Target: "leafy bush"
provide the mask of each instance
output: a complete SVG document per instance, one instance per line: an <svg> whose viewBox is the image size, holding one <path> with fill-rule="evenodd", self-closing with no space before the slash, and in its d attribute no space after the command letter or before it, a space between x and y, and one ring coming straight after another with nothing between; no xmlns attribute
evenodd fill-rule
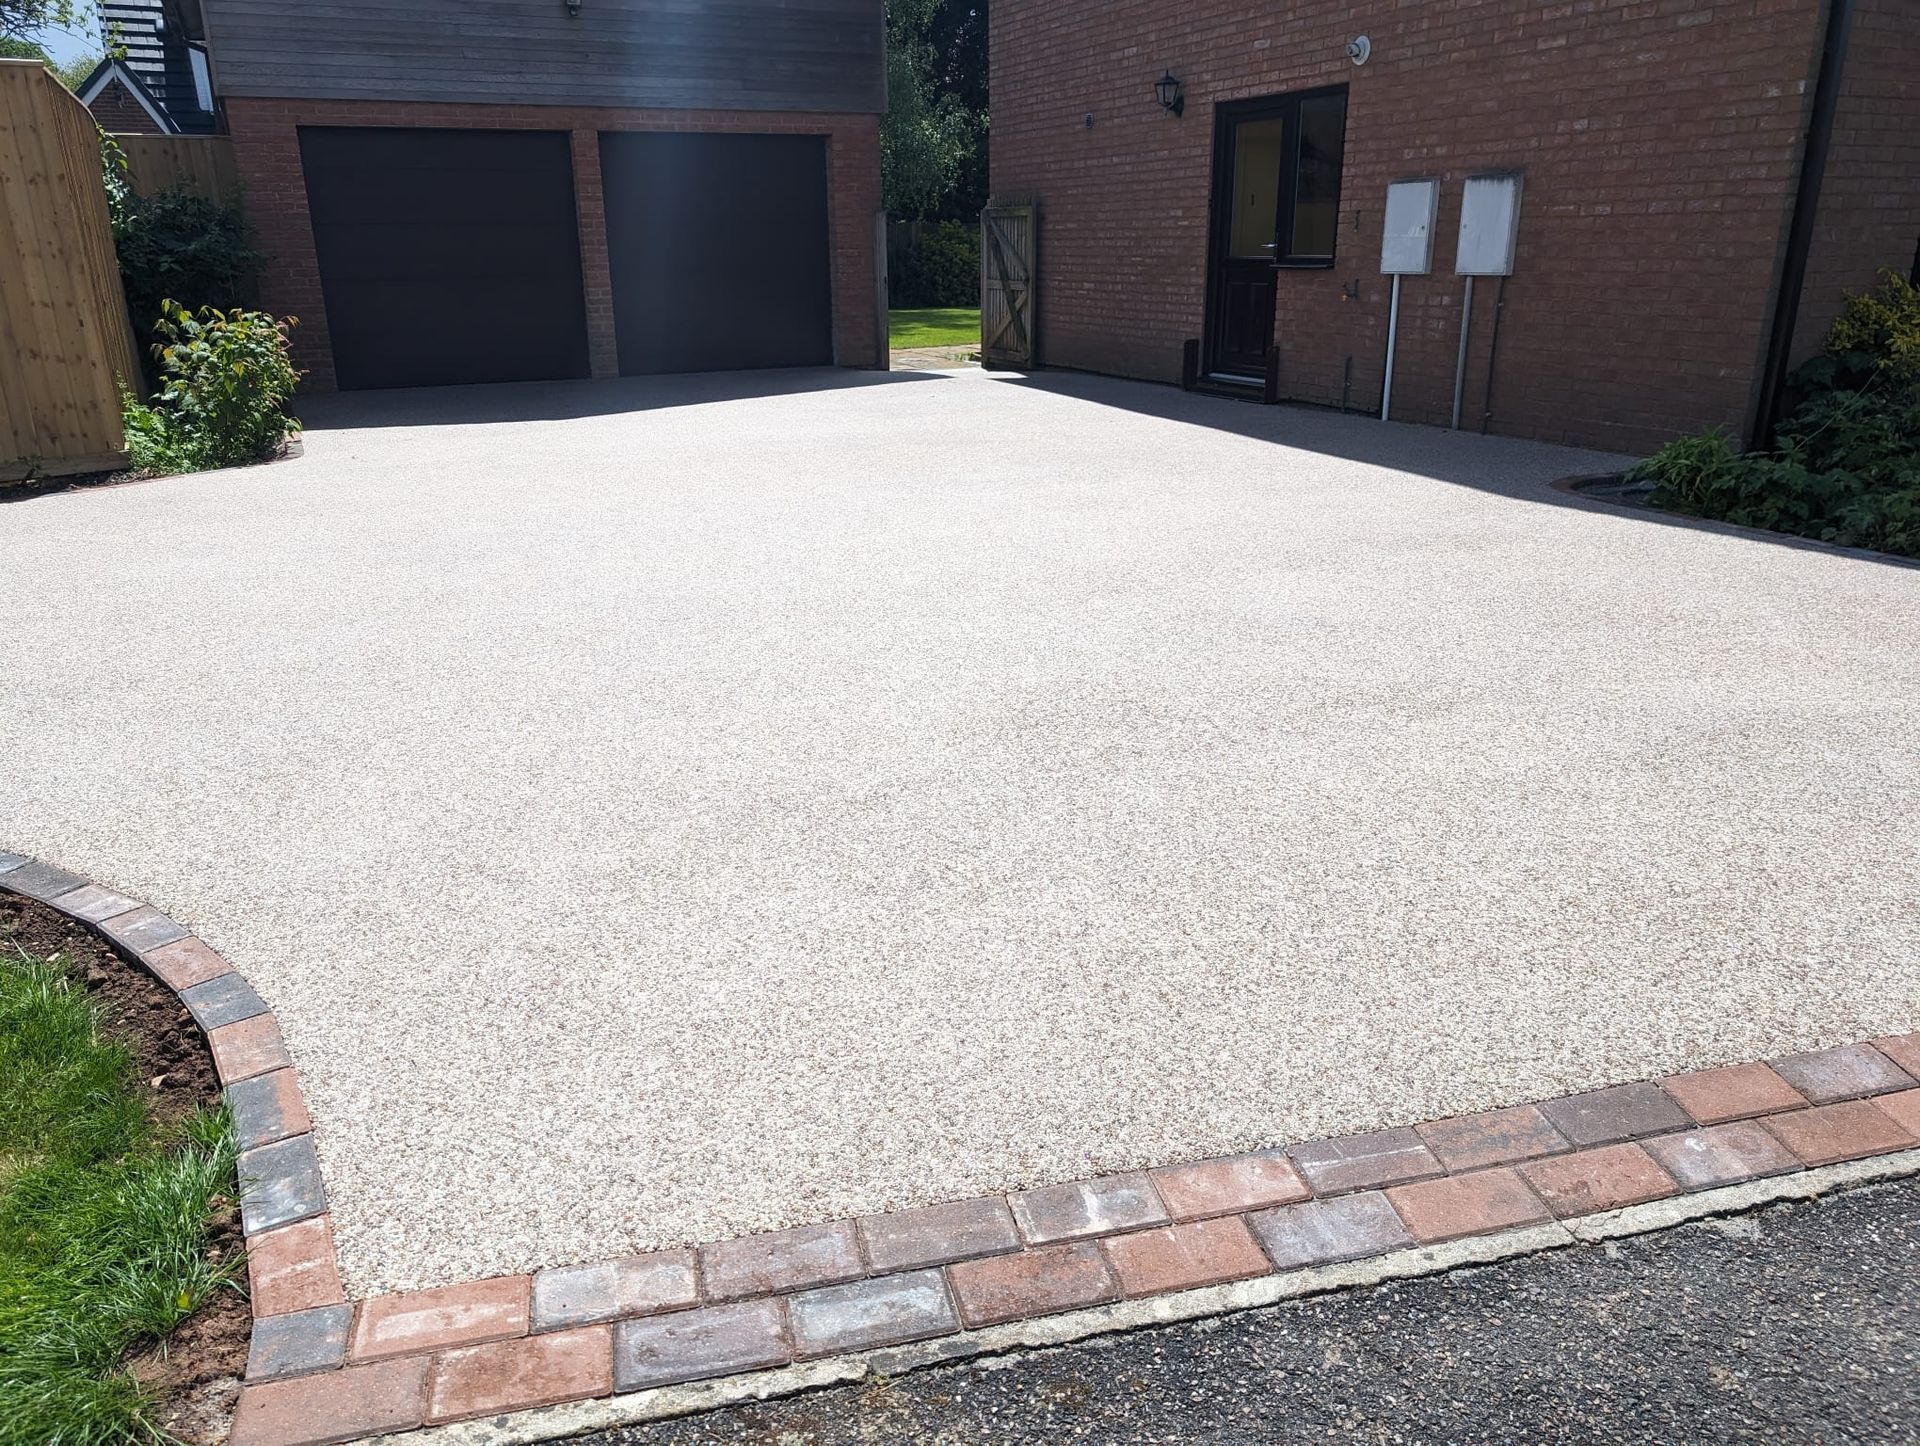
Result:
<svg viewBox="0 0 1920 1446"><path fill-rule="evenodd" d="M978 227L957 221L941 221L925 228L893 273L891 305L902 308L974 307L979 304L980 276L980 239Z"/></svg>
<svg viewBox="0 0 1920 1446"><path fill-rule="evenodd" d="M299 425L281 410L294 392L299 377L290 360L286 329L297 320L279 321L267 314L236 309L224 313L206 307L197 315L167 299L154 326L162 339L156 346L161 385L152 406L124 393L123 408L128 454L137 467L157 474L195 471L259 460L271 454Z"/></svg>
<svg viewBox="0 0 1920 1446"><path fill-rule="evenodd" d="M1707 516L1723 498L1731 475L1737 470L1740 460L1719 427L1699 435L1681 438L1668 444L1629 474L1636 480L1653 482L1661 498L1660 505Z"/></svg>
<svg viewBox="0 0 1920 1446"><path fill-rule="evenodd" d="M1904 377L1920 376L1920 289L1890 269L1881 271L1879 291L1847 295L1845 306L1831 329L1826 345L1827 354L1835 356L1858 355L1873 358L1877 365Z"/></svg>
<svg viewBox="0 0 1920 1446"><path fill-rule="evenodd" d="M254 305L262 254L253 247L247 227L237 207L175 189L151 196L139 196L126 187L121 158L119 172L109 156L107 168L115 244L137 342L144 351L160 339L153 322L169 299L191 309L210 307L223 311Z"/></svg>
<svg viewBox="0 0 1920 1446"><path fill-rule="evenodd" d="M1678 512L1920 558L1920 292L1890 271L1875 294L1851 295L1821 354L1796 369L1786 389L1790 412L1778 427L1774 451L1736 454L1718 430L1670 443L1628 475L1655 483L1651 501Z"/></svg>

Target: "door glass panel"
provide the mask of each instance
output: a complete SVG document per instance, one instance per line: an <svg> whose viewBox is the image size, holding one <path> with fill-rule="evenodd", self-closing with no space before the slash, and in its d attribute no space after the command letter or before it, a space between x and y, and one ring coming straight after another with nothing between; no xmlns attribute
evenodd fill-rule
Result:
<svg viewBox="0 0 1920 1446"><path fill-rule="evenodd" d="M1302 100L1299 106L1299 145L1290 255L1305 257L1331 257L1335 250L1346 97L1344 93Z"/></svg>
<svg viewBox="0 0 1920 1446"><path fill-rule="evenodd" d="M1235 258L1266 259L1273 258L1280 193L1280 179L1284 158L1284 123L1279 117L1237 122L1233 136L1234 174L1233 211L1230 232L1230 255Z"/></svg>

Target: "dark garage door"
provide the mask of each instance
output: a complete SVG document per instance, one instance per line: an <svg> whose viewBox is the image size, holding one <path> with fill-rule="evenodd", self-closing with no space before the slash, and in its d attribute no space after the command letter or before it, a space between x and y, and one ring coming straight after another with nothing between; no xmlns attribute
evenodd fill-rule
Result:
<svg viewBox="0 0 1920 1446"><path fill-rule="evenodd" d="M565 133L493 131L301 128L300 144L338 383L344 389L583 377L588 374L588 354L569 139Z"/></svg>
<svg viewBox="0 0 1920 1446"><path fill-rule="evenodd" d="M832 361L825 142L821 137L604 132L600 140L607 230L620 368L623 374L828 364Z"/></svg>

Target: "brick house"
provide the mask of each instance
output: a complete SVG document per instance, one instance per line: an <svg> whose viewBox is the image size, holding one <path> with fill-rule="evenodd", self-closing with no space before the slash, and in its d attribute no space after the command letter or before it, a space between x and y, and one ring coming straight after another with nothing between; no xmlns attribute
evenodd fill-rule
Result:
<svg viewBox="0 0 1920 1446"><path fill-rule="evenodd" d="M203 0L214 85L252 225L270 258L261 304L300 317L294 347L311 391L806 364L873 365L884 359L884 316L878 306L879 116L885 105L883 0L706 0L694 7L677 0L421 0L393 7L269 0Z"/></svg>
<svg viewBox="0 0 1920 1446"><path fill-rule="evenodd" d="M102 130L115 135L172 135L177 129L146 85L136 74L118 60L104 59L89 73L76 92Z"/></svg>
<svg viewBox="0 0 1920 1446"><path fill-rule="evenodd" d="M76 91L103 130L116 134L205 134L216 129L211 79L198 0L100 0L96 12L106 56Z"/></svg>
<svg viewBox="0 0 1920 1446"><path fill-rule="evenodd" d="M1920 28L1912 0L1753 0L1437 0L1381 6L1314 0L1279 6L1232 0L999 0L993 11L991 173L995 197L1038 204L1035 334L1042 364L1178 382L1191 340L1194 385L1377 412L1383 392L1391 287L1380 266L1389 183L1437 181L1430 274L1402 277L1391 395L1395 420L1447 423L1452 413L1466 288L1453 263L1467 178L1503 173L1520 177L1511 275L1479 277L1467 330L1462 426L1637 451L1710 424L1748 435L1765 405L1765 378L1817 347L1845 289L1870 286L1882 266L1908 272L1920 241ZM1833 107L1817 208L1802 207L1806 246L1791 241L1827 54ZM1786 342L1774 314L1797 269L1806 279Z"/></svg>

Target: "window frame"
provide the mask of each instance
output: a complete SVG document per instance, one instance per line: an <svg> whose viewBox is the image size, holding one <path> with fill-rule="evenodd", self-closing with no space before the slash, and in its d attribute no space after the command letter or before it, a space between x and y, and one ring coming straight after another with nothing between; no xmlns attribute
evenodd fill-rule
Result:
<svg viewBox="0 0 1920 1446"><path fill-rule="evenodd" d="M1281 179L1281 197L1276 227L1273 266L1282 269L1328 269L1337 262L1340 202L1344 188L1346 126L1350 87L1344 83L1294 93L1276 98L1293 137ZM1337 151L1339 166L1333 193L1334 226L1333 249L1324 255L1297 253L1292 250L1298 198L1300 151L1305 139L1300 119L1301 103L1336 96L1341 97L1339 141Z"/></svg>
<svg viewBox="0 0 1920 1446"><path fill-rule="evenodd" d="M1345 176L1345 138L1350 86L1343 83L1287 93L1219 103L1217 125L1227 129L1245 120L1278 117L1285 123L1288 139L1282 164L1273 237L1275 243L1269 264L1277 270L1331 269L1337 262L1338 217ZM1335 250L1323 256L1292 251L1299 179L1300 148L1304 139L1300 118L1301 104L1338 95L1342 98L1339 152L1340 175L1334 191L1335 229ZM1221 160L1228 173L1224 178L1216 174L1216 188L1232 189L1231 159Z"/></svg>

